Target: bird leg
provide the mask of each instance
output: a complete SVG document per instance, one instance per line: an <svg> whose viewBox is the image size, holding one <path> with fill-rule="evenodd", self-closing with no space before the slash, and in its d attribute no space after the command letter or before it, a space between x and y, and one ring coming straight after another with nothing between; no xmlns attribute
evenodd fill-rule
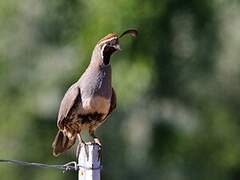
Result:
<svg viewBox="0 0 240 180"><path fill-rule="evenodd" d="M80 133L78 134L77 134L79 142L78 147L77 145L76 156L78 158L80 154L81 148L84 147L86 155L87 155L87 160L89 156L89 150L87 145L83 140Z"/></svg>
<svg viewBox="0 0 240 180"><path fill-rule="evenodd" d="M93 139L93 144L97 144L99 146L98 151L98 160L100 160L101 156L101 152L102 146L100 141L95 135L95 131L93 129L89 129L89 133L90 135Z"/></svg>

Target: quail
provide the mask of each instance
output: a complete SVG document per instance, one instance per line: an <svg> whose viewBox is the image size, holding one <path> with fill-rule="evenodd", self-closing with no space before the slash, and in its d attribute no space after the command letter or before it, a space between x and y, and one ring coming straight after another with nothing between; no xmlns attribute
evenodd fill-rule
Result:
<svg viewBox="0 0 240 180"><path fill-rule="evenodd" d="M65 94L61 102L57 120L58 131L52 145L53 149L53 155L57 156L72 147L75 143L76 139L79 139L80 144L84 142L81 137L81 131L84 129L88 129L90 135L93 139L94 142L100 144L99 140L94 134L96 129L103 123L116 107L116 101L117 101L115 92L112 86L111 65L110 59L112 54L117 51L120 50L119 39L120 38L127 34L136 37L138 33L136 29L128 29L119 36L115 33L110 33L98 41L93 51L90 63L85 71L81 76L79 80L72 85L70 87Z"/></svg>

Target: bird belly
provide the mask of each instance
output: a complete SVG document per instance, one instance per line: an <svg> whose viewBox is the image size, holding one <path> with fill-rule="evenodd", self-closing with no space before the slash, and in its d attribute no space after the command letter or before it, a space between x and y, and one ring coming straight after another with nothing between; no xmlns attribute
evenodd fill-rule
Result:
<svg viewBox="0 0 240 180"><path fill-rule="evenodd" d="M100 96L96 96L94 97L90 97L85 99L82 103L82 110L83 112L81 113L85 114L89 113L93 113L98 112L96 113L106 114L106 116L108 112L110 107L110 99L105 98L105 97Z"/></svg>
<svg viewBox="0 0 240 180"><path fill-rule="evenodd" d="M90 97L83 100L81 104L78 104L74 110L72 111L68 121L65 123L65 127L67 132L71 132L73 134L77 133L81 131L81 129L90 128L97 128L105 119L109 111L110 105L110 100L101 96L96 96L94 97Z"/></svg>
<svg viewBox="0 0 240 180"><path fill-rule="evenodd" d="M88 128L97 128L105 119L109 111L110 105L110 100L101 96L94 96L96 97L91 97L87 98L83 101L82 102L81 107L79 112L78 110L78 114L77 118L79 123L80 123L81 129Z"/></svg>

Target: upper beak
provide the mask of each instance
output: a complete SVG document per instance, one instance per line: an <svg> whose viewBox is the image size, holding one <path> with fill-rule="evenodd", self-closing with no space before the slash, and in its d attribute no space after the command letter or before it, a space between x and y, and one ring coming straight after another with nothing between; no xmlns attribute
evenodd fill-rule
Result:
<svg viewBox="0 0 240 180"><path fill-rule="evenodd" d="M122 50L119 44L117 44L113 47L117 50L121 50L120 51Z"/></svg>

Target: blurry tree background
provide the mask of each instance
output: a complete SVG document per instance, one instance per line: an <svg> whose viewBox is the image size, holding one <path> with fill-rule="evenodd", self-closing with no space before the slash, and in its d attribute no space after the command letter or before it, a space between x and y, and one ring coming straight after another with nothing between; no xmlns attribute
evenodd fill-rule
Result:
<svg viewBox="0 0 240 180"><path fill-rule="evenodd" d="M125 38L120 41L124 51L117 53L112 57L113 74L113 83L118 96L118 108L103 126L98 129L97 134L101 139L104 145L103 156L103 180L159 179L166 180L201 180L206 179L217 180L240 179L240 30L240 2L236 0L204 0L200 1L180 0L150 0L146 1L132 0L99 1L95 0L21 0L1 0L0 6L0 159L19 159L33 162L56 163L64 163L75 159L73 149L58 158L52 156L51 144L57 131L56 124L56 117L61 99L69 86L79 78L89 62L92 50L99 39L110 32L121 32L130 27L136 27L139 31L138 39ZM38 180L49 179L54 180L77 179L77 173L72 172L63 174L60 170L19 167L14 165L0 164L1 180L17 179L22 180Z"/></svg>

